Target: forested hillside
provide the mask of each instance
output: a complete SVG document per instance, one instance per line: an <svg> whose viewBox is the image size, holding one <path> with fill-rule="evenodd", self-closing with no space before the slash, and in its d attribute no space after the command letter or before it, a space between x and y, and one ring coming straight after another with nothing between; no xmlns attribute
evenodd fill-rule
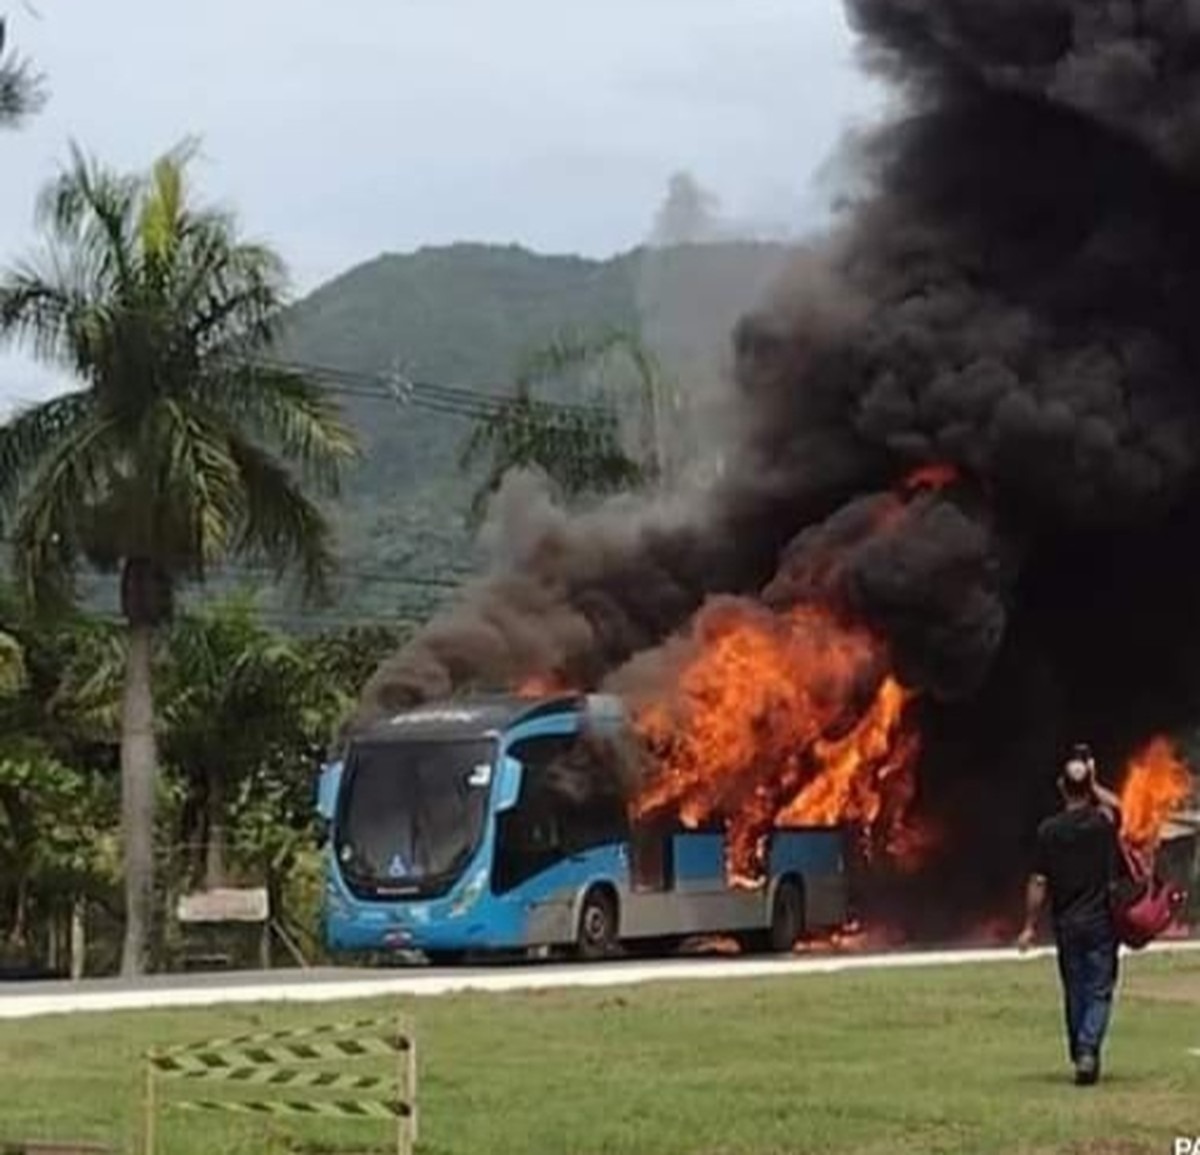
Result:
<svg viewBox="0 0 1200 1155"><path fill-rule="evenodd" d="M292 308L278 355L283 359L336 371L328 378L360 433L365 457L349 479L338 519L346 576L339 596L339 612L370 617L423 616L474 563L467 513L476 478L463 475L458 459L477 405L453 389L499 395L509 391L517 368L527 353L566 331L597 333L613 327L640 331L679 376L715 372L734 322L778 269L786 251L780 245L720 243L665 250L639 250L602 262L571 256L542 256L521 248L462 244L379 258L351 270L315 291ZM400 384L404 379L434 386L409 395Z"/></svg>

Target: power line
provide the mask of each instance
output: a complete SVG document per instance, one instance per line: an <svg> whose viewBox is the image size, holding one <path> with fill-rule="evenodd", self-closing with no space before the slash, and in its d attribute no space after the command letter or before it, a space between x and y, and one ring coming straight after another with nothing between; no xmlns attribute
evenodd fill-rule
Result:
<svg viewBox="0 0 1200 1155"><path fill-rule="evenodd" d="M410 405L449 415L478 419L495 416L511 403L511 396L499 391L413 380L396 371L377 373L306 362L259 357L247 363L267 369L296 373L323 381L327 392L372 399L391 401L402 406ZM563 414L594 415L608 413L607 407L594 403L578 403L538 400L536 405L549 411Z"/></svg>

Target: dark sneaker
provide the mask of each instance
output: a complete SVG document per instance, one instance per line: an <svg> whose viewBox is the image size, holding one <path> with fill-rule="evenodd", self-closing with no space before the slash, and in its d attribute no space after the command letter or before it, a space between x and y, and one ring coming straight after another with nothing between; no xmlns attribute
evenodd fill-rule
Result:
<svg viewBox="0 0 1200 1155"><path fill-rule="evenodd" d="M1090 1086L1096 1084L1099 1078L1099 1063L1098 1058L1095 1054L1086 1052L1080 1055L1076 1063L1075 1082L1077 1086Z"/></svg>

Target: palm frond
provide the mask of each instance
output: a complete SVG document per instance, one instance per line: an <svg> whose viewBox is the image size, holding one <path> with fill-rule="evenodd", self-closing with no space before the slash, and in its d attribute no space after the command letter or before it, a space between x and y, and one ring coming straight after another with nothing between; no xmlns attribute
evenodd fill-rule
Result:
<svg viewBox="0 0 1200 1155"><path fill-rule="evenodd" d="M293 565L300 569L307 595L319 600L327 595L329 580L335 567L332 536L328 522L317 505L308 498L287 469L268 452L247 440L234 438L228 446L241 474L244 505L240 540L236 546L239 552L260 552L281 571Z"/></svg>
<svg viewBox="0 0 1200 1155"><path fill-rule="evenodd" d="M236 461L230 455L224 430L206 422L177 399L169 398L160 403L160 429L154 442L159 464L155 472L160 489L158 496L164 517L173 525L169 531L158 530L158 546L182 544L178 565L200 580L208 567L226 553L233 542L242 506L241 480Z"/></svg>
<svg viewBox="0 0 1200 1155"><path fill-rule="evenodd" d="M90 302L78 295L58 268L41 269L29 262L9 271L0 283L0 340L7 342L25 342L36 358L42 361L76 367L79 363L79 342L86 339L87 328L86 318Z"/></svg>
<svg viewBox="0 0 1200 1155"><path fill-rule="evenodd" d="M75 443L83 430L91 427L96 415L95 399L89 392L82 391L63 395L23 410L0 428L0 525L4 525L22 489L39 471L64 442Z"/></svg>
<svg viewBox="0 0 1200 1155"><path fill-rule="evenodd" d="M73 264L88 271L83 279L90 285L104 289L95 296L106 296L117 290L127 295L133 286L135 253L133 231L139 199L146 185L141 177L117 174L96 164L72 141L70 165L40 194L37 218L48 230L56 246L70 253Z"/></svg>
<svg viewBox="0 0 1200 1155"><path fill-rule="evenodd" d="M124 633L109 623L92 620L84 623L75 623L72 632L71 652L61 681L47 704L49 712L65 722L92 734L115 737L119 731L126 658L126 638Z"/></svg>
<svg viewBox="0 0 1200 1155"><path fill-rule="evenodd" d="M99 502L104 495L111 439L116 427L112 419L94 413L89 420L79 422L44 459L33 482L22 495L13 532L14 561L24 595L35 605L54 601L68 594L73 586L73 567L80 550L78 519Z"/></svg>
<svg viewBox="0 0 1200 1155"><path fill-rule="evenodd" d="M199 140L189 137L158 158L153 165L138 202L135 225L146 278L157 293L162 294L179 278L182 254L194 229L196 217L206 218L210 215L219 221L222 234L228 237L232 223L222 214L195 214L190 204L186 169L199 152Z"/></svg>
<svg viewBox="0 0 1200 1155"><path fill-rule="evenodd" d="M0 18L0 127L16 127L28 116L39 110L45 103L45 92L43 78L33 72L28 62L12 53L5 53L6 29L4 20Z"/></svg>
<svg viewBox="0 0 1200 1155"><path fill-rule="evenodd" d="M199 351L216 355L264 347L274 338L283 299L285 279L277 258L266 249L250 245L229 246L228 240L212 229L198 229L188 242L188 271L179 294L177 306L182 314L190 318L188 338Z"/></svg>
<svg viewBox="0 0 1200 1155"><path fill-rule="evenodd" d="M636 333L620 327L612 327L596 333L565 331L526 354L518 365L517 380L520 385L529 386L560 379L588 368L617 352L631 352L645 348Z"/></svg>
<svg viewBox="0 0 1200 1155"><path fill-rule="evenodd" d="M627 455L621 446L617 418L612 410L567 409L534 400L527 394L516 397L475 427L459 458L465 469L485 455L491 456L487 474L473 497L470 511L473 522L480 521L488 500L509 471L521 468L538 470L555 483L566 496L611 492L641 484L646 478L645 469Z"/></svg>
<svg viewBox="0 0 1200 1155"><path fill-rule="evenodd" d="M230 361L202 379L196 393L197 401L252 437L278 449L326 494L335 495L339 490L341 469L358 458L357 438L343 420L338 406L323 390L304 375L259 363Z"/></svg>

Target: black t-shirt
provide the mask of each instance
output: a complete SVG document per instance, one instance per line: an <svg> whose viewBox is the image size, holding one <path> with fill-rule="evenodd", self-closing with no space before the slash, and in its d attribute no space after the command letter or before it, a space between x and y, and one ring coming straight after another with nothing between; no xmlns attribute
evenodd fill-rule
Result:
<svg viewBox="0 0 1200 1155"><path fill-rule="evenodd" d="M1117 838L1118 823L1096 806L1065 810L1044 821L1039 828L1034 872L1046 877L1054 923L1060 932L1083 931L1103 926L1110 921L1110 885L1116 876L1120 859Z"/></svg>

